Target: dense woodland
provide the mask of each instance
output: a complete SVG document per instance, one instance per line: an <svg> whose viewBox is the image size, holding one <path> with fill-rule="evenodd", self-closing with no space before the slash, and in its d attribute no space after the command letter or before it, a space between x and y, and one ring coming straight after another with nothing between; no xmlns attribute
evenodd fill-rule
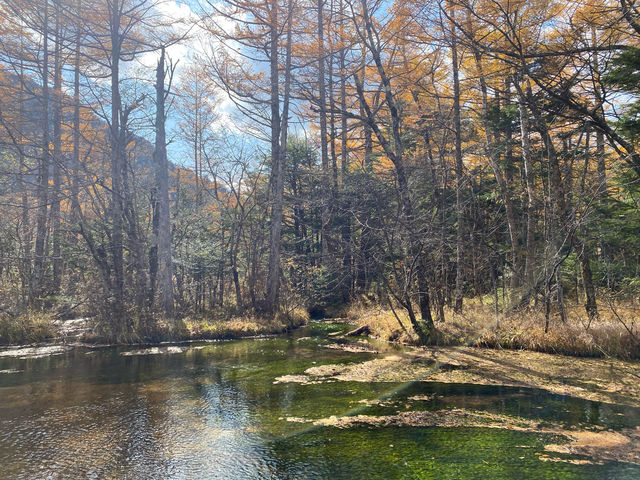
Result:
<svg viewBox="0 0 640 480"><path fill-rule="evenodd" d="M581 304L585 318L596 320L605 302L636 302L640 291L640 6L636 0L440 0L390 2L378 0L234 0L177 2L158 0L2 0L0 7L0 273L2 315L14 317L49 311L64 318L83 314L96 318L105 337L123 342L151 337L188 315L269 317L302 308L318 311L363 300L403 312L421 343L433 342L448 312L465 312L469 299L487 296L504 315L533 308L544 313L545 329L565 320L567 301ZM170 18L177 7L191 11L187 17Z"/></svg>

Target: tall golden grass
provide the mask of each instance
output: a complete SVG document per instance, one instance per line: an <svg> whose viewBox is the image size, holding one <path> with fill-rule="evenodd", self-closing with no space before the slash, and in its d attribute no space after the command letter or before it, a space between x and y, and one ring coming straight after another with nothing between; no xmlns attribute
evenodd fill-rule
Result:
<svg viewBox="0 0 640 480"><path fill-rule="evenodd" d="M7 314L0 315L0 344L26 344L43 342L51 339L55 337L56 331L53 321L53 314L38 312L27 312L29 313L14 316Z"/></svg>
<svg viewBox="0 0 640 480"><path fill-rule="evenodd" d="M456 314L450 309L445 309L445 321L436 323L438 345L463 345L495 348L518 349L577 356L597 357L640 358L640 307L630 302L613 304L601 300L599 318L589 322L583 307L575 303L567 305L567 321L563 323L555 315L551 315L550 330L545 334L544 327L545 322L543 309L529 308L506 314L499 313L496 317L494 304L478 299L465 299L463 314ZM346 312L347 318L361 325L368 325L375 336L384 340L412 344L417 344L417 337L412 331L407 315L402 309L395 308L398 319L390 309L382 307L354 303Z"/></svg>
<svg viewBox="0 0 640 480"><path fill-rule="evenodd" d="M272 316L266 318L253 314L248 314L226 318L206 316L200 317L192 316L182 319L186 330L186 337L190 339L232 339L258 335L282 333L296 327L302 326L309 321L309 313L303 309L293 309L286 312L279 312Z"/></svg>

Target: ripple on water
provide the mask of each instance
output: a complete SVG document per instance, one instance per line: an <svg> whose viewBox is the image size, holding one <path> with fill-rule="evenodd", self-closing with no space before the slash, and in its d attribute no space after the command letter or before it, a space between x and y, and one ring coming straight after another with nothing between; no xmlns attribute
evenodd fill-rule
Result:
<svg viewBox="0 0 640 480"><path fill-rule="evenodd" d="M640 478L638 466L609 461L597 466L561 462L556 459L582 460L586 457L562 449L567 440L547 433L466 426L431 427L354 425L345 429L312 425L313 421L333 415L397 415L399 411L445 411L457 408L491 415L516 417L530 423L545 422L624 428L640 420L637 410L516 387L379 382L324 381L307 384L273 380L304 375L305 370L327 364L348 364L373 358L372 354L327 349L316 343L284 337L189 346L179 354L120 355L119 349L102 349L89 356L82 353L28 360L10 359L10 368L22 371L0 378L0 467L7 478L222 478L226 479L303 478L512 478L517 474L519 478ZM554 452L545 450L546 445L559 445Z"/></svg>

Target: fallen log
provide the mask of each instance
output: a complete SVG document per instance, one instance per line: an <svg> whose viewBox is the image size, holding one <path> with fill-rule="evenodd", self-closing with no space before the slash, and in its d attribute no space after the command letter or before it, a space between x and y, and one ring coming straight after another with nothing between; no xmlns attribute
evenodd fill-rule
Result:
<svg viewBox="0 0 640 480"><path fill-rule="evenodd" d="M371 334L371 330L369 326L368 325L364 325L344 334L345 337L348 337L362 335L367 335Z"/></svg>

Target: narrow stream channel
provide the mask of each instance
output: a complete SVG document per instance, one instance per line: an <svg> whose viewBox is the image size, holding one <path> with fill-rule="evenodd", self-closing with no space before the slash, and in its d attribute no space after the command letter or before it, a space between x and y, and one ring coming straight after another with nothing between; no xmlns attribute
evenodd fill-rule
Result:
<svg viewBox="0 0 640 480"><path fill-rule="evenodd" d="M328 331L343 328L339 325L316 323L289 336L184 345L180 354L121 355L135 348L75 349L42 358L0 358L0 477L11 479L80 478L185 479L307 479L312 478L351 479L558 478L569 479L640 479L640 466L620 462L570 463L577 458L564 454L565 461L541 461L545 445L560 441L551 434L478 427L353 426L348 428L315 425L295 419L324 418L356 412L368 415L391 415L411 408L428 410L459 409L487 412L570 427L620 429L640 425L640 409L583 400L527 388L417 382L408 384L327 381L320 383L274 383L277 376L302 374L309 366L364 361L374 357L373 353L353 353L326 348ZM384 402L367 406L367 401L384 397Z"/></svg>

